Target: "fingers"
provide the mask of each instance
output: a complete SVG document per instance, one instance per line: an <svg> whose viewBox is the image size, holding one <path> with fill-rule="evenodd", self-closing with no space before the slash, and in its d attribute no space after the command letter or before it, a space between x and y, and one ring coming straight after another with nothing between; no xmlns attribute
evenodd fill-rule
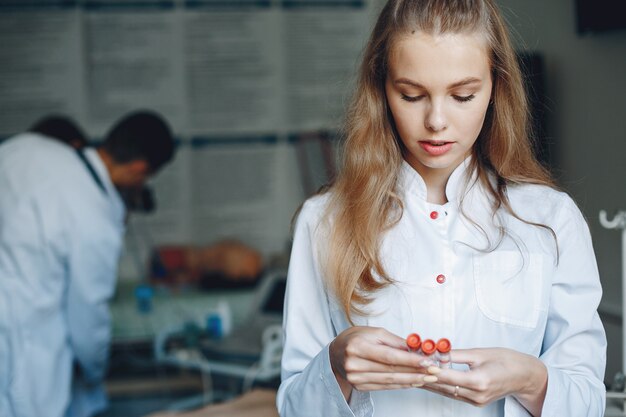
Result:
<svg viewBox="0 0 626 417"><path fill-rule="evenodd" d="M389 365L397 365L418 368L422 368L421 362L425 359L422 355L383 345L370 345L368 346L354 346L355 354L364 359Z"/></svg>
<svg viewBox="0 0 626 417"><path fill-rule="evenodd" d="M456 385L473 389L479 389L481 380L473 373L451 369L442 370L432 369L428 368L428 372L437 376L440 383L445 384L452 386L456 386Z"/></svg>
<svg viewBox="0 0 626 417"><path fill-rule="evenodd" d="M383 329L363 327L353 327L341 333L330 345L331 366L335 372L356 389L365 391L417 387L438 381L435 375L427 375L426 368L422 363L426 357L407 350L405 340Z"/></svg>
<svg viewBox="0 0 626 417"><path fill-rule="evenodd" d="M451 361L455 363L467 364L471 367L476 365L482 361L482 354L481 349L454 349L450 351Z"/></svg>
<svg viewBox="0 0 626 417"><path fill-rule="evenodd" d="M528 367L519 359L520 353L505 348L481 348L479 349L455 350L451 352L451 362L469 364L470 371L462 371L455 369L446 369L438 370L430 367L427 372L438 377L437 383L425 385L423 389L480 407L485 406L512 393L517 392L521 379L524 383L527 378L527 373L518 370L519 366L510 366L522 362L521 368Z"/></svg>
<svg viewBox="0 0 626 417"><path fill-rule="evenodd" d="M452 399L470 404L477 407L484 407L496 399L493 398L486 393L477 392L462 386L451 386L446 384L434 383L425 385L421 388L428 391L439 394Z"/></svg>
<svg viewBox="0 0 626 417"><path fill-rule="evenodd" d="M384 363L390 365L402 365L406 366L421 367L420 362L424 360L424 356L408 351L405 340L383 329L370 329L369 332L363 334L351 341L347 349L348 356L357 356L377 362Z"/></svg>
<svg viewBox="0 0 626 417"><path fill-rule="evenodd" d="M403 350L407 350L406 340L392 333L391 333L384 329L380 328L375 329L379 338L380 342L390 347L397 349Z"/></svg>
<svg viewBox="0 0 626 417"><path fill-rule="evenodd" d="M441 384L435 383L433 384L428 384L423 386L422 389L456 400L476 405L473 401L468 398L469 391L463 387L459 386L457 390L456 386L452 386Z"/></svg>
<svg viewBox="0 0 626 417"><path fill-rule="evenodd" d="M382 363L358 357L348 359L344 367L349 372L366 372L389 373L418 373L425 374L426 370L423 368L417 368L413 366L393 365Z"/></svg>
<svg viewBox="0 0 626 417"><path fill-rule="evenodd" d="M427 375L410 373L375 373L365 372L359 373L350 374L348 381L355 386L366 384L374 384L390 386L394 384L399 385L412 386L410 385L418 384L423 385L427 383L433 383L437 381L437 377L431 375Z"/></svg>
<svg viewBox="0 0 626 417"><path fill-rule="evenodd" d="M407 351L406 340L400 337L399 337L392 333L387 332L389 335L389 337L385 339L383 343L384 343L388 346L393 348Z"/></svg>
<svg viewBox="0 0 626 417"><path fill-rule="evenodd" d="M382 385L376 384L366 384L359 386L355 386L356 389L360 391L372 391L389 390L404 389L411 388L411 385L389 384Z"/></svg>
<svg viewBox="0 0 626 417"><path fill-rule="evenodd" d="M415 388L422 387L428 384L436 382L437 378L431 375L394 373L354 373L348 375L348 380L353 387L362 391L383 390L398 389Z"/></svg>

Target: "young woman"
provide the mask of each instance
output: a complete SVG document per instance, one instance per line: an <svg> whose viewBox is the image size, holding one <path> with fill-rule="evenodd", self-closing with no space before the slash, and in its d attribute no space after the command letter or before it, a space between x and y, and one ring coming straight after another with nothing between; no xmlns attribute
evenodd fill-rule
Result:
<svg viewBox="0 0 626 417"><path fill-rule="evenodd" d="M502 19L493 0L391 0L383 9L365 51L357 89L347 118L343 168L329 190L305 202L296 224L287 288L282 382L277 401L280 416L438 416L603 416L605 392L602 382L605 364L606 338L596 311L602 293L587 224L572 199L555 188L549 174L534 160L529 139L527 105L521 75ZM404 338L413 331L435 340L444 336L452 341L452 369L425 366L423 355L408 351Z"/></svg>

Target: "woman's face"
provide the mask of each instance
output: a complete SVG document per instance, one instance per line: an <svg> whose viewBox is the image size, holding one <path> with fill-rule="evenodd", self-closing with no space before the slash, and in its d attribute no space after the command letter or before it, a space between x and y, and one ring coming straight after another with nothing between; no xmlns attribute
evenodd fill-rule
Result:
<svg viewBox="0 0 626 417"><path fill-rule="evenodd" d="M432 36L418 31L396 41L391 51L388 62L388 73L385 87L387 99L400 137L406 149L405 160L426 179L449 175L469 154L481 130L490 100L492 88L491 71L486 41L483 36L468 34L448 34Z"/></svg>

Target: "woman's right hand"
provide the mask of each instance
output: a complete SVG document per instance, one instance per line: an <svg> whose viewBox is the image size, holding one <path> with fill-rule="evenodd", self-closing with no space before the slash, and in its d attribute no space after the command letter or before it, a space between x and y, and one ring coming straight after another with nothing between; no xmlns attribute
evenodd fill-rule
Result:
<svg viewBox="0 0 626 417"><path fill-rule="evenodd" d="M437 377L427 373L428 363L425 357L417 353L408 351L405 339L393 334L382 328L364 327L351 327L339 334L331 343L329 347L331 366L337 380L346 400L348 402L353 388L361 391L388 390L423 386L426 383L437 382Z"/></svg>

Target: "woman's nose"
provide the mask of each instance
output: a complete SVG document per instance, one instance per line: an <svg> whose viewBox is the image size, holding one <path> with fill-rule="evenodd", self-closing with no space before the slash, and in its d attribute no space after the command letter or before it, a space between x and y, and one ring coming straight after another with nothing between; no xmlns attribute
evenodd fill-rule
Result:
<svg viewBox="0 0 626 417"><path fill-rule="evenodd" d="M434 132L438 132L447 129L447 121L441 103L431 103L426 115L424 122L427 129Z"/></svg>

